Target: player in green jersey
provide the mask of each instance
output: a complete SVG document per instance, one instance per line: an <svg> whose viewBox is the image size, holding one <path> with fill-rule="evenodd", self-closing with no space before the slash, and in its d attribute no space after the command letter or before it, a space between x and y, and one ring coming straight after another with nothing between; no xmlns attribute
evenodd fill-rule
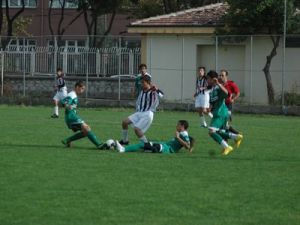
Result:
<svg viewBox="0 0 300 225"><path fill-rule="evenodd" d="M219 84L218 75L216 71L210 70L207 75L207 79L208 83L212 88L210 92L210 99L211 109L213 116L209 128L209 134L216 142L220 144L223 148L222 154L225 155L229 154L234 148L228 144L225 139L232 139L235 141L236 147L239 147L243 138L242 134L235 134L227 131L226 126L228 119L228 109L225 104L225 100L228 96L228 92L226 88L220 83Z"/></svg>
<svg viewBox="0 0 300 225"><path fill-rule="evenodd" d="M187 121L185 120L179 120L177 123L176 128L175 137L169 141L165 142L142 143L142 142L138 144L133 145L129 145L125 147L121 145L117 140L116 142L116 146L118 151L122 153L125 152L136 152L142 150L146 152L159 153L177 153L183 147L189 151L190 152L192 152L194 143L194 138L190 137L187 130L189 125Z"/></svg>
<svg viewBox="0 0 300 225"><path fill-rule="evenodd" d="M105 144L103 144L98 140L96 136L92 131L89 125L84 122L79 116L77 113L78 100L77 96L83 93L85 89L85 84L81 81L77 81L79 82L76 82L74 90L70 92L67 96L67 97L62 100L62 103L65 107L65 121L69 129L73 130L73 132L77 132L75 134L61 141L66 147L70 147L71 143L72 142L80 139L86 137L98 148L101 149L103 148Z"/></svg>
<svg viewBox="0 0 300 225"><path fill-rule="evenodd" d="M142 89L142 79L144 75L148 75L151 79L151 75L147 72L147 68L146 64L140 64L139 67L139 72L140 72L135 79L135 84L133 92L133 96L136 97L138 97L139 94Z"/></svg>

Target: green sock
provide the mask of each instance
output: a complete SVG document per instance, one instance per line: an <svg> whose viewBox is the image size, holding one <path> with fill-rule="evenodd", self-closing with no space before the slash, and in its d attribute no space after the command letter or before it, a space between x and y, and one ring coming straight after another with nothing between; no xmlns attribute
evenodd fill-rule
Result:
<svg viewBox="0 0 300 225"><path fill-rule="evenodd" d="M86 136L82 133L84 132L77 132L79 133L75 133L75 134L71 136L66 139L65 138L66 142L68 142L69 143L80 139Z"/></svg>
<svg viewBox="0 0 300 225"><path fill-rule="evenodd" d="M138 143L140 144L129 145L125 147L125 152L135 152L140 150L144 148L144 143Z"/></svg>
<svg viewBox="0 0 300 225"><path fill-rule="evenodd" d="M211 136L217 143L221 144L222 140L223 140L221 136L219 134L214 132L214 133L211 134Z"/></svg>
<svg viewBox="0 0 300 225"><path fill-rule="evenodd" d="M229 134L229 132L223 131L219 131L219 135L224 139L226 139L226 140L231 138Z"/></svg>
<svg viewBox="0 0 300 225"><path fill-rule="evenodd" d="M95 134L91 131L90 130L87 134L88 139L97 147L102 143L97 139L97 138Z"/></svg>

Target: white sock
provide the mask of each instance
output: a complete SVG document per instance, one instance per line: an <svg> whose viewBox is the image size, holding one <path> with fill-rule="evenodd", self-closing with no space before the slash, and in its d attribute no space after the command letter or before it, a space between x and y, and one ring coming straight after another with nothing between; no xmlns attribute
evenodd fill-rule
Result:
<svg viewBox="0 0 300 225"><path fill-rule="evenodd" d="M144 134L140 139L142 142L147 143L148 141L148 140Z"/></svg>
<svg viewBox="0 0 300 225"><path fill-rule="evenodd" d="M206 121L204 116L200 116L200 119L201 125L206 126L207 126Z"/></svg>
<svg viewBox="0 0 300 225"><path fill-rule="evenodd" d="M224 140L222 140L221 144L223 148L227 148L228 147L228 143Z"/></svg>
<svg viewBox="0 0 300 225"><path fill-rule="evenodd" d="M236 134L229 132L229 136L231 140L232 139L236 140L236 139L238 136L238 134Z"/></svg>
<svg viewBox="0 0 300 225"><path fill-rule="evenodd" d="M213 118L213 114L210 112L209 111L208 116L211 118Z"/></svg>
<svg viewBox="0 0 300 225"><path fill-rule="evenodd" d="M54 109L54 113L55 115L59 115L58 112L58 106L55 106Z"/></svg>
<svg viewBox="0 0 300 225"><path fill-rule="evenodd" d="M122 138L123 141L127 142L128 140L128 130L123 129L121 134Z"/></svg>

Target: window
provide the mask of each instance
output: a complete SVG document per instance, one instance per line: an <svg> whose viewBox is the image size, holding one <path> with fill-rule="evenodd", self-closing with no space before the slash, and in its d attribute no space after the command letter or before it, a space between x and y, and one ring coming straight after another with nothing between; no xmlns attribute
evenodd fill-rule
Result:
<svg viewBox="0 0 300 225"><path fill-rule="evenodd" d="M59 48L63 48L69 52L76 52L80 51L80 50L85 48L85 41L83 40L59 40L57 44ZM54 42L53 40L49 40L48 43L48 47L54 47Z"/></svg>
<svg viewBox="0 0 300 225"><path fill-rule="evenodd" d="M12 8L20 8L24 5L22 5L22 0L8 0L9 7ZM36 8L37 6L37 0L24 0L25 8ZM6 2L4 1L2 1L2 7L6 7Z"/></svg>
<svg viewBox="0 0 300 225"><path fill-rule="evenodd" d="M64 8L65 8L68 9L66 8L74 9L78 8L78 0L52 0L52 8L62 8L64 3ZM49 7L51 4L51 0L49 0Z"/></svg>
<svg viewBox="0 0 300 225"><path fill-rule="evenodd" d="M300 37L294 36L289 36L291 37L286 37L286 48L300 48Z"/></svg>
<svg viewBox="0 0 300 225"><path fill-rule="evenodd" d="M24 46L27 50L31 50L35 48L36 46L36 40L30 39L11 39L7 47L10 49L15 49L19 50L23 48Z"/></svg>

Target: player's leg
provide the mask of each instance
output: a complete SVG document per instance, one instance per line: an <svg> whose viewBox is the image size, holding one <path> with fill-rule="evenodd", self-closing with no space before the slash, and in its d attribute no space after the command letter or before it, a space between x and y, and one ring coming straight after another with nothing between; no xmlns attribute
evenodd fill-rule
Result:
<svg viewBox="0 0 300 225"><path fill-rule="evenodd" d="M145 111L147 112L142 112L137 116L139 116L138 120L134 121L133 124L135 133L140 140L141 142L146 143L148 142L148 140L145 135L146 132L150 127L152 123L154 114L153 113L152 111Z"/></svg>
<svg viewBox="0 0 300 225"><path fill-rule="evenodd" d="M63 140L62 139L62 143L67 147L70 147L71 146L71 142L78 140L85 137L86 136L81 130L82 123L69 123L68 126L71 129L75 132L76 132L76 133L69 137Z"/></svg>
<svg viewBox="0 0 300 225"><path fill-rule="evenodd" d="M99 140L91 129L89 125L85 123L83 123L81 129L81 130L88 138L97 148L101 148L102 144L100 140Z"/></svg>
<svg viewBox="0 0 300 225"><path fill-rule="evenodd" d="M224 119L219 117L214 117L211 122L211 123L209 127L209 134L217 143L221 145L223 149L222 154L226 155L232 151L233 149L223 138L220 134L220 127L221 129L224 125L224 122L226 123L226 119L225 122Z"/></svg>
<svg viewBox="0 0 300 225"><path fill-rule="evenodd" d="M54 118L58 118L59 116L58 103L59 105L59 95L58 93L54 96L53 101L54 106L53 111L53 113L51 117Z"/></svg>
<svg viewBox="0 0 300 225"><path fill-rule="evenodd" d="M123 145L127 145L129 144L128 131L128 126L132 123L129 117L127 118L122 121L122 125L121 138L120 143Z"/></svg>
<svg viewBox="0 0 300 225"><path fill-rule="evenodd" d="M117 151L121 153L128 152L135 152L139 151L144 148L144 143L142 143L131 145L127 145L125 148L124 146L120 144L120 142L116 140L115 142L116 144Z"/></svg>

